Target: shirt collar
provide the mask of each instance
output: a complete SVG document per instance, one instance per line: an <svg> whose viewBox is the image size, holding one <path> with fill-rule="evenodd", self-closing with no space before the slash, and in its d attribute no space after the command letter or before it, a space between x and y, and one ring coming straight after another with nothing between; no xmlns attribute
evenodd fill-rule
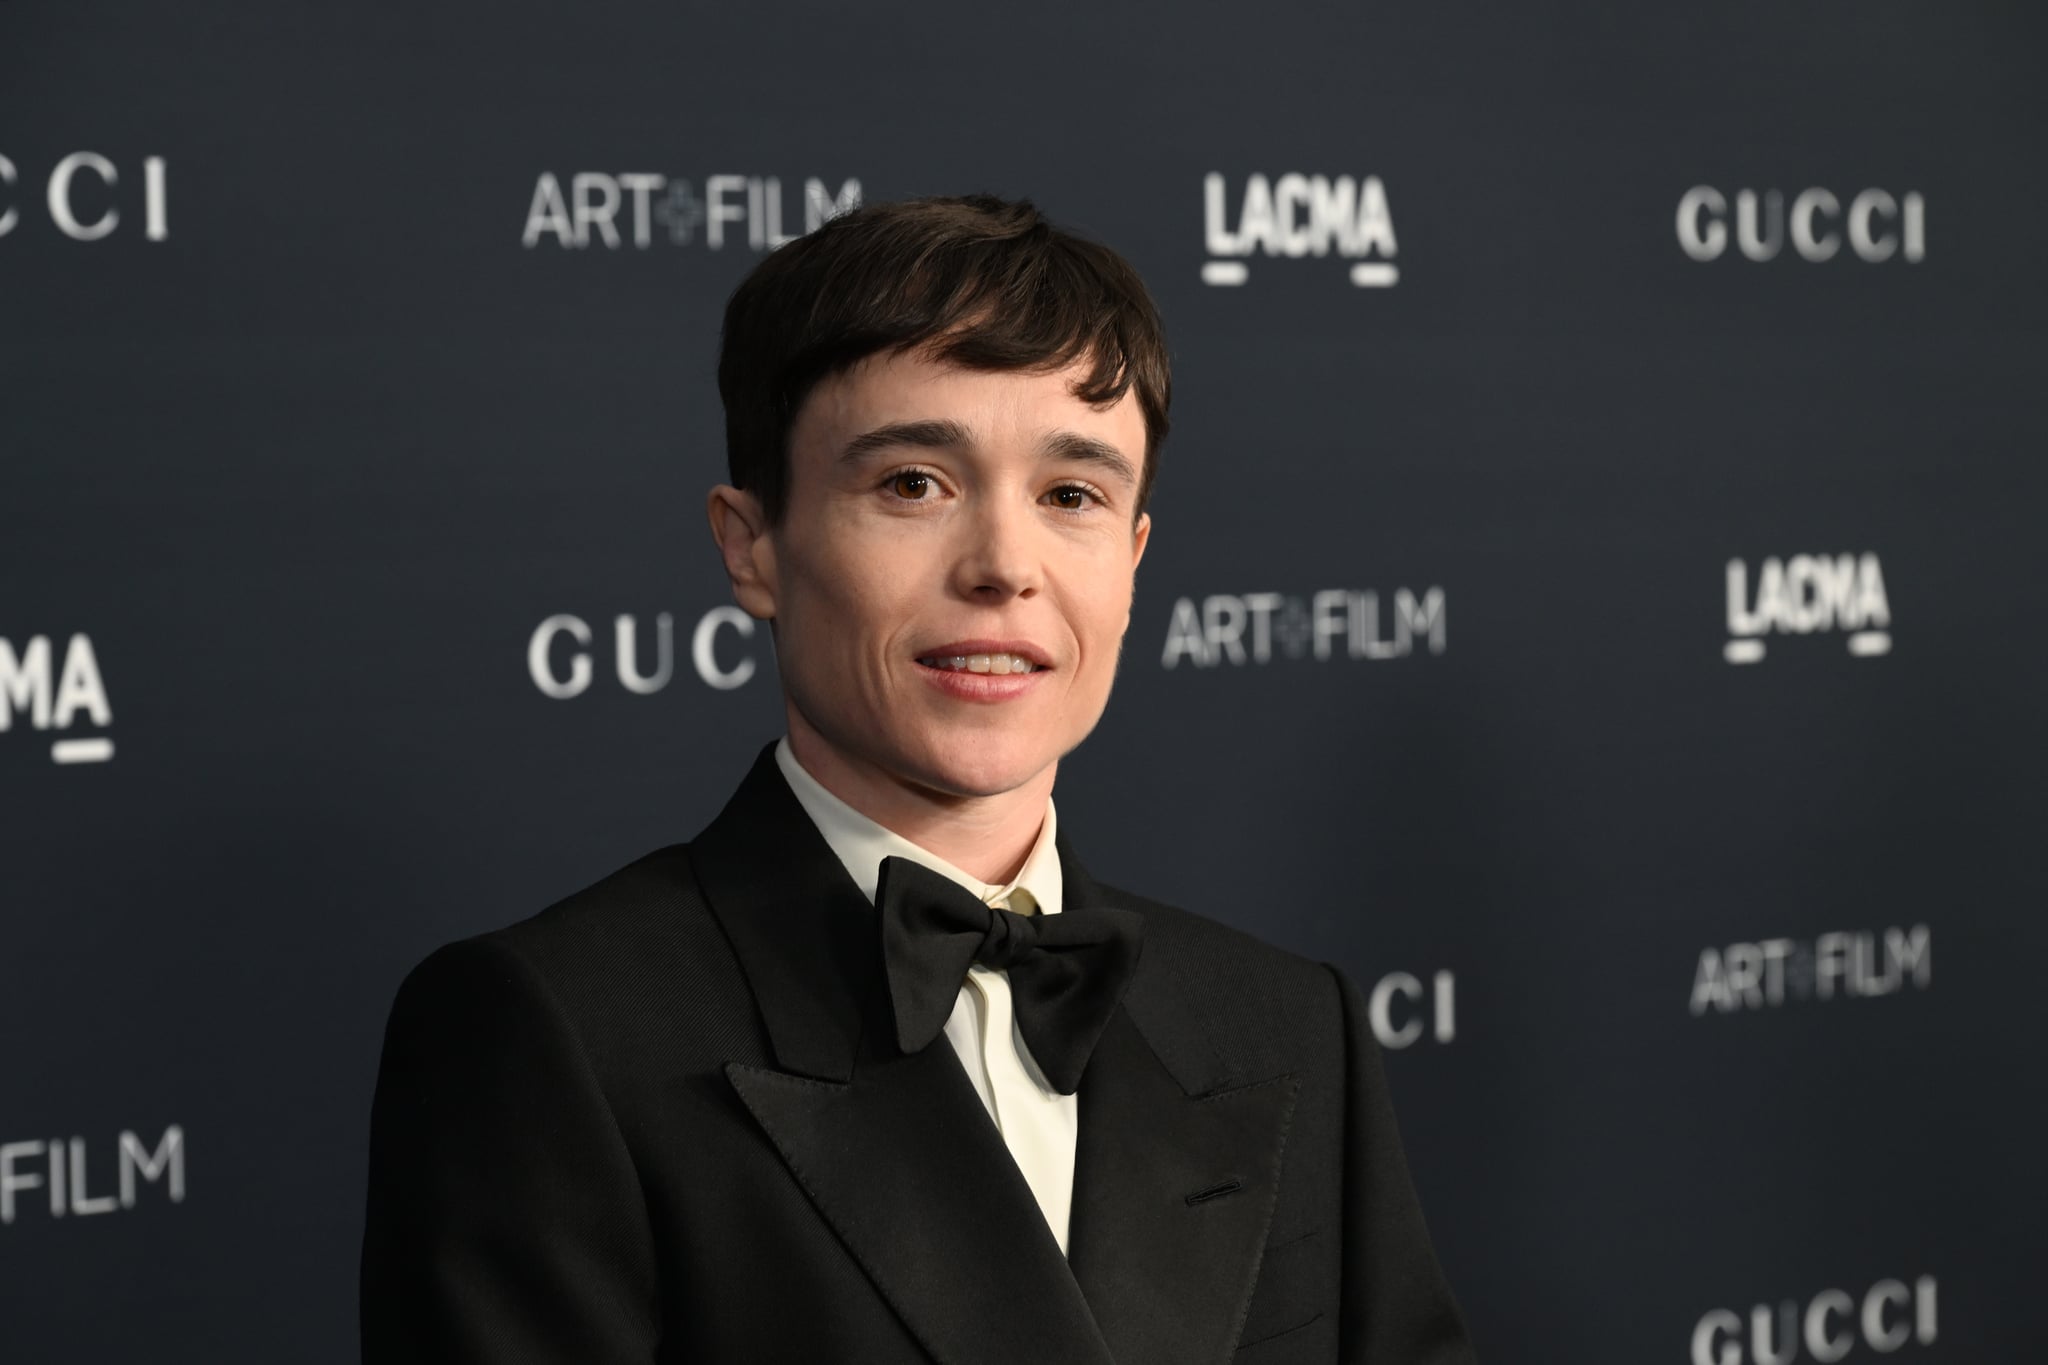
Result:
<svg viewBox="0 0 2048 1365"><path fill-rule="evenodd" d="M896 856L915 861L959 884L985 902L999 901L1021 887L1035 901L1039 913L1059 913L1063 907L1063 873L1056 847L1056 812L1049 796L1040 833L1016 878L1006 885L990 885L891 831L836 797L799 765L785 736L775 747L775 760L789 787L862 893L873 902L882 858Z"/></svg>

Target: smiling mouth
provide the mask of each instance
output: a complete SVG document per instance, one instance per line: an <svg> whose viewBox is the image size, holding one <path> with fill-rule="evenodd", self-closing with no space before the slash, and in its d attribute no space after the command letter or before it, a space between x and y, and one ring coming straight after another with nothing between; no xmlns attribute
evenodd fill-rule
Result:
<svg viewBox="0 0 2048 1365"><path fill-rule="evenodd" d="M940 655L921 657L915 661L922 666L942 671L1000 675L1027 673L1042 671L1043 667L1022 656L1009 653L980 653L961 655Z"/></svg>

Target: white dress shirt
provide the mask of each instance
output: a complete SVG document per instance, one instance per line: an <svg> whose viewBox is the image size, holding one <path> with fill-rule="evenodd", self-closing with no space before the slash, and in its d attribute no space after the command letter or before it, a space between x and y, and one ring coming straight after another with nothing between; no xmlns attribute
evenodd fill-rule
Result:
<svg viewBox="0 0 2048 1365"><path fill-rule="evenodd" d="M1061 1095L1047 1084L1016 1026L1007 974L974 965L964 981L944 1032L1029 1186L1063 1254L1067 1251L1078 1117L1078 1096ZM1015 880L1006 886L989 885L887 829L833 795L799 765L785 737L776 747L775 759L790 788L856 884L872 903L875 897L881 859L892 856L910 859L952 880L987 903L1005 902L1018 913L1058 914L1062 909L1063 875L1055 845L1056 817L1050 798L1039 836Z"/></svg>

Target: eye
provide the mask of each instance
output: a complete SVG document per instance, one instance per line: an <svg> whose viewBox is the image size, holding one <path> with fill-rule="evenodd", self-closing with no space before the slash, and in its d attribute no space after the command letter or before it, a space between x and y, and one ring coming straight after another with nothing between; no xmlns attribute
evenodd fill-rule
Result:
<svg viewBox="0 0 2048 1365"><path fill-rule="evenodd" d="M1087 510L1090 505L1101 502L1100 496L1091 488L1078 484L1064 484L1055 488L1047 495L1054 505L1064 511L1078 512Z"/></svg>
<svg viewBox="0 0 2048 1365"><path fill-rule="evenodd" d="M931 491L933 480L930 474L916 470L906 470L890 476L887 485L896 496L907 501L924 500Z"/></svg>

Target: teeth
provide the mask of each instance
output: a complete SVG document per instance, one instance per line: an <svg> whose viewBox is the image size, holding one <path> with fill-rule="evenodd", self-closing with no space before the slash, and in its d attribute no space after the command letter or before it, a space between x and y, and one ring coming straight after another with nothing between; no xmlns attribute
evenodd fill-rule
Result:
<svg viewBox="0 0 2048 1365"><path fill-rule="evenodd" d="M999 675L1030 673L1039 667L1021 656L1003 653L963 656L935 656L918 660L925 665L949 671L966 671L975 673Z"/></svg>

